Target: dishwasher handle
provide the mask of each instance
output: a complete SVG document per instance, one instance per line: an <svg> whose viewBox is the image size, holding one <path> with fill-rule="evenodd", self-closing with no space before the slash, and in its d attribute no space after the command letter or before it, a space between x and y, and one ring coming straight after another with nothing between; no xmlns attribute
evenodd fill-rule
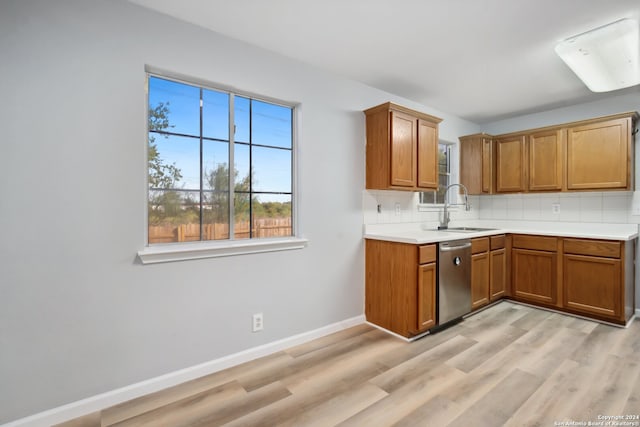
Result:
<svg viewBox="0 0 640 427"><path fill-rule="evenodd" d="M447 252L459 250L464 249L471 247L471 243L469 242L470 243L466 243L458 245L450 245L446 243L441 243L440 246L440 251L443 252Z"/></svg>

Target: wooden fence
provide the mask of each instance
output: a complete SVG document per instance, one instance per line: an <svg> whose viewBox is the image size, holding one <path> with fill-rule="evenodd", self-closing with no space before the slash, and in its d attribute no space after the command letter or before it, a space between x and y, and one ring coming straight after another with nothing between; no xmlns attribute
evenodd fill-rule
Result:
<svg viewBox="0 0 640 427"><path fill-rule="evenodd" d="M200 241L200 224L179 224L181 225L155 226L148 226L149 244L158 243ZM253 220L252 237L257 238L291 236L292 232L291 218L262 218ZM203 224L202 240L223 240L229 238L229 225L225 223ZM249 221L235 222L234 233L236 239L250 238L250 225Z"/></svg>

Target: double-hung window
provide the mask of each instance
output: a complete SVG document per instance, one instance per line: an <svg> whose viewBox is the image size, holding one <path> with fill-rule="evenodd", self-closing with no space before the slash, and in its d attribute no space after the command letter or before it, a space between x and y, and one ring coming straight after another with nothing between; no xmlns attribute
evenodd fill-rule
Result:
<svg viewBox="0 0 640 427"><path fill-rule="evenodd" d="M293 213L294 107L285 103L272 102L224 90L148 74L148 244L197 241L241 241L294 235Z"/></svg>
<svg viewBox="0 0 640 427"><path fill-rule="evenodd" d="M420 204L444 204L445 200L444 199L446 189L449 184L451 184L451 156L452 144L440 143L438 146L438 188L434 191L423 192L420 197Z"/></svg>

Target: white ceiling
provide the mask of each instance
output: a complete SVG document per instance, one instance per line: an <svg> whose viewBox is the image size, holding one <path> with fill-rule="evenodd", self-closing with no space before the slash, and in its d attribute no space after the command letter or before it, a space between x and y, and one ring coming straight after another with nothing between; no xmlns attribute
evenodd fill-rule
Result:
<svg viewBox="0 0 640 427"><path fill-rule="evenodd" d="M129 0L137 4L261 47L478 123L484 123L504 118L627 93L640 93L640 86L603 94L591 93L554 53L554 46L560 40L625 17L640 19L640 0L325 0L321 1L285 0Z"/></svg>

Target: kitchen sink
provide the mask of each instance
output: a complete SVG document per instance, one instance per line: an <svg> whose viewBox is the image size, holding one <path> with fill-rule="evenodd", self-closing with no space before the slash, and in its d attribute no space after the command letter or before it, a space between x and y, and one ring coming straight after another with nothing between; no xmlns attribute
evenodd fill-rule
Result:
<svg viewBox="0 0 640 427"><path fill-rule="evenodd" d="M439 229L436 231L450 232L471 233L475 232L488 231L496 230L495 228L491 228L471 227L450 227L446 229Z"/></svg>

